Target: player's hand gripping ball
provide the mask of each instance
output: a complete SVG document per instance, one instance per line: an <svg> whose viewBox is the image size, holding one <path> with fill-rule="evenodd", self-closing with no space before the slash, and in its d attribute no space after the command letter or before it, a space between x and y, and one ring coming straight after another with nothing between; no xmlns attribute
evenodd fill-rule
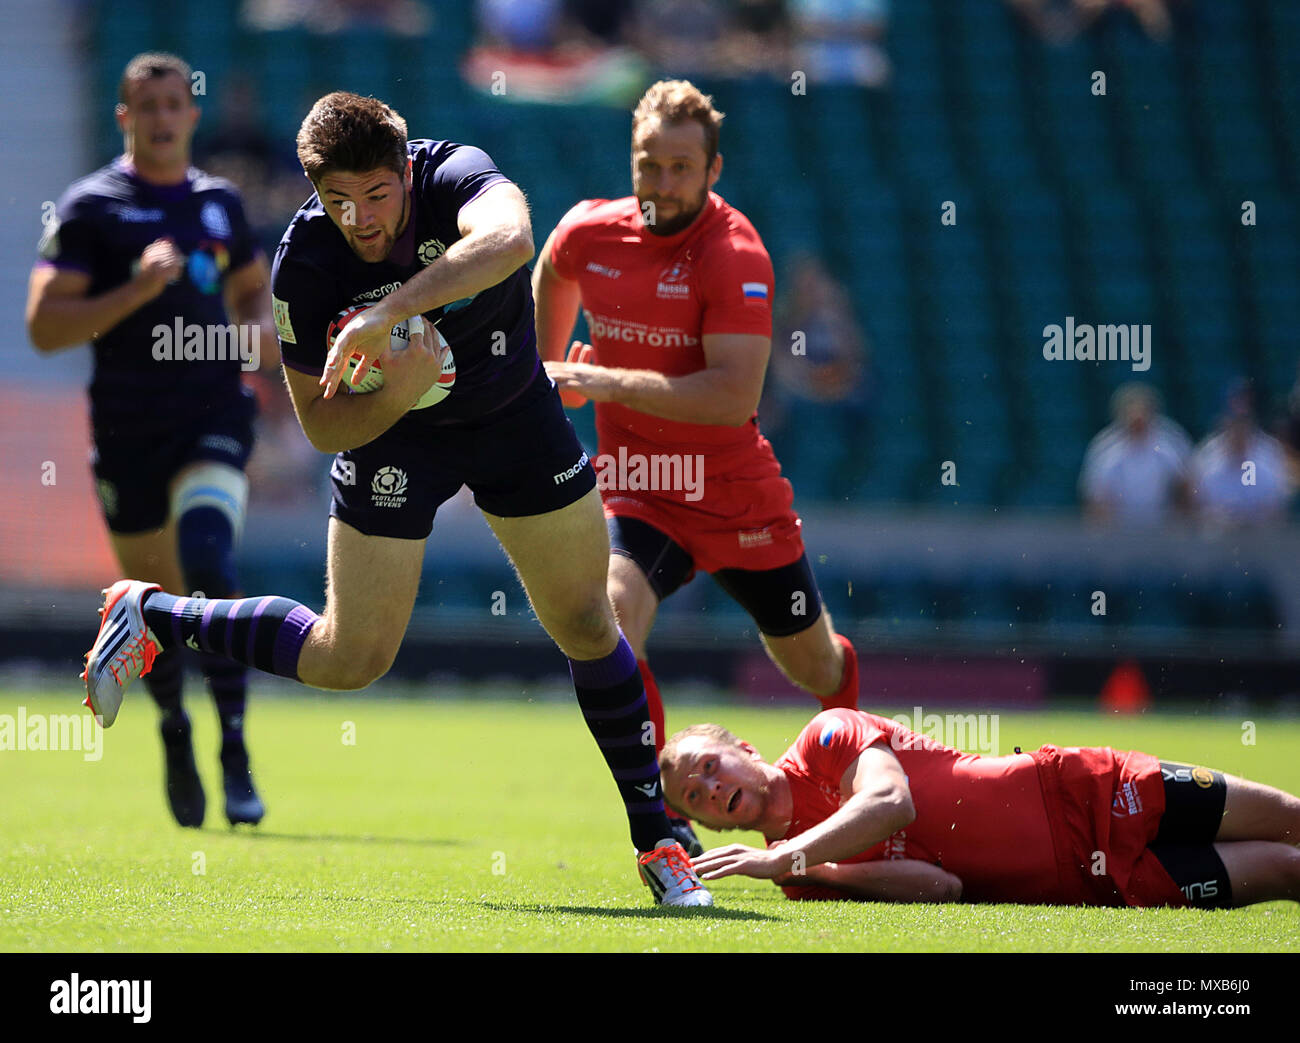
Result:
<svg viewBox="0 0 1300 1043"><path fill-rule="evenodd" d="M444 400L452 390L456 380L456 363L451 349L437 329L417 315L394 326L390 333L390 350L395 352L407 349L412 332L424 331L436 338L437 345L444 354L440 377L415 404L412 410L428 408ZM367 393L379 390L384 384L381 361L375 360L369 370L359 382L353 382L361 356L354 352L347 360L340 386L352 393ZM332 349L337 338L345 327L371 305L361 304L346 307L331 321L327 333L327 350Z"/></svg>

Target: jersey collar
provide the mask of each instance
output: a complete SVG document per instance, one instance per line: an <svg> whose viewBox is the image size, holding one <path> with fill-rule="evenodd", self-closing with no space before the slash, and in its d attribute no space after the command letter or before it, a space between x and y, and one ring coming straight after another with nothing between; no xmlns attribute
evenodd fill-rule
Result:
<svg viewBox="0 0 1300 1043"><path fill-rule="evenodd" d="M186 197L191 193L196 170L192 167L187 168L184 182L167 185L161 185L142 178L133 164L123 154L114 159L114 168L135 184L164 200L173 201Z"/></svg>

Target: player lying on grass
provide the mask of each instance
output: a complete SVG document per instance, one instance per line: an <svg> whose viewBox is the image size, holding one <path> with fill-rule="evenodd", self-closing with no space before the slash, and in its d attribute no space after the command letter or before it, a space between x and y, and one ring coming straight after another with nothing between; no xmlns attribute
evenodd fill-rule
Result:
<svg viewBox="0 0 1300 1043"><path fill-rule="evenodd" d="M693 862L703 880L738 874L776 881L791 899L1008 902L1048 904L1229 907L1300 896L1300 797L1210 769L1160 761L1147 753L1047 745L1035 752L993 757L960 753L877 715L837 708L817 715L775 765L765 762L755 749L716 724L697 725L673 735L660 756L666 800L678 810L714 830L753 829L765 835L767 850L736 844L709 850Z"/></svg>
<svg viewBox="0 0 1300 1043"><path fill-rule="evenodd" d="M542 625L568 659L577 700L622 798L641 873L659 903L688 906L711 905L666 819L648 715L635 655L618 627L606 593L609 547L594 472L536 352L528 261L534 255L530 219L523 193L479 149L447 141L408 139L406 121L377 99L335 91L316 102L300 129L297 154L316 192L302 205L280 243L273 268L272 293L286 380L302 430L317 449L334 452L325 609L321 615L290 599L272 596L231 600L173 597L146 583L122 580L107 591L103 622L86 664L87 701L108 727L117 715L126 683L149 670L157 650L187 644L321 689L361 689L389 671L410 620L436 510L465 484L514 566ZM368 394L349 394L341 379L353 352L382 365L384 385ZM442 345L426 327L400 351L390 349L393 327L417 315L436 326L448 344ZM457 381L443 402L420 406L453 349ZM331 347L327 330L359 304L371 305L343 328Z"/></svg>

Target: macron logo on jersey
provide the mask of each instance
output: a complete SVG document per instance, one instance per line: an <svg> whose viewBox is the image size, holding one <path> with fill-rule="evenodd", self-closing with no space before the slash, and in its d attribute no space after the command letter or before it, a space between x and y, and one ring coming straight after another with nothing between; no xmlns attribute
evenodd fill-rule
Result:
<svg viewBox="0 0 1300 1043"><path fill-rule="evenodd" d="M743 296L747 299L766 301L769 295L767 285L760 282L747 282L742 284L742 290Z"/></svg>

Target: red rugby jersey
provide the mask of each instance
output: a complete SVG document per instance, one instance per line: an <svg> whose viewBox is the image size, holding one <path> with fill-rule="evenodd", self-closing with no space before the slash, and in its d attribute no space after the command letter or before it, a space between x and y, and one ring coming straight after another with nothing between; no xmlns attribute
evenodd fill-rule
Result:
<svg viewBox="0 0 1300 1043"><path fill-rule="evenodd" d="M748 219L712 192L702 212L685 231L667 237L652 235L644 225L638 200L633 195L619 200L586 200L573 207L556 228L550 260L560 277L578 282L597 363L608 367L653 370L676 377L706 368L702 339L705 334L730 333L771 336L774 281L772 264L763 243ZM615 403L595 403L601 453L614 453L621 444L633 451L707 453L715 472L734 452L739 463L758 450L762 439L756 421L738 427L680 422L651 416Z"/></svg>
<svg viewBox="0 0 1300 1043"><path fill-rule="evenodd" d="M776 764L790 781L794 812L787 837L795 836L833 814L841 805L839 783L854 758L876 742L887 741L906 773L916 814L914 823L844 863L888 858L916 859L941 866L963 880L963 898L968 901L1059 902L1059 876L1053 840L1034 758L1028 754L994 758L962 753L910 731L894 721L864 712L838 709L819 713Z"/></svg>
<svg viewBox="0 0 1300 1043"><path fill-rule="evenodd" d="M996 757L965 754L904 728L898 722L865 712L837 709L818 713L776 765L788 778L794 802L788 839L832 815L841 805L840 783L851 762L864 750L882 740L889 744L906 773L916 814L913 824L845 862L909 858L940 865L963 880L963 900L1106 905L1185 904L1175 884L1147 852L1165 808L1159 759L1138 751L1045 746L1033 753ZM785 887L788 897L828 897L823 888Z"/></svg>

